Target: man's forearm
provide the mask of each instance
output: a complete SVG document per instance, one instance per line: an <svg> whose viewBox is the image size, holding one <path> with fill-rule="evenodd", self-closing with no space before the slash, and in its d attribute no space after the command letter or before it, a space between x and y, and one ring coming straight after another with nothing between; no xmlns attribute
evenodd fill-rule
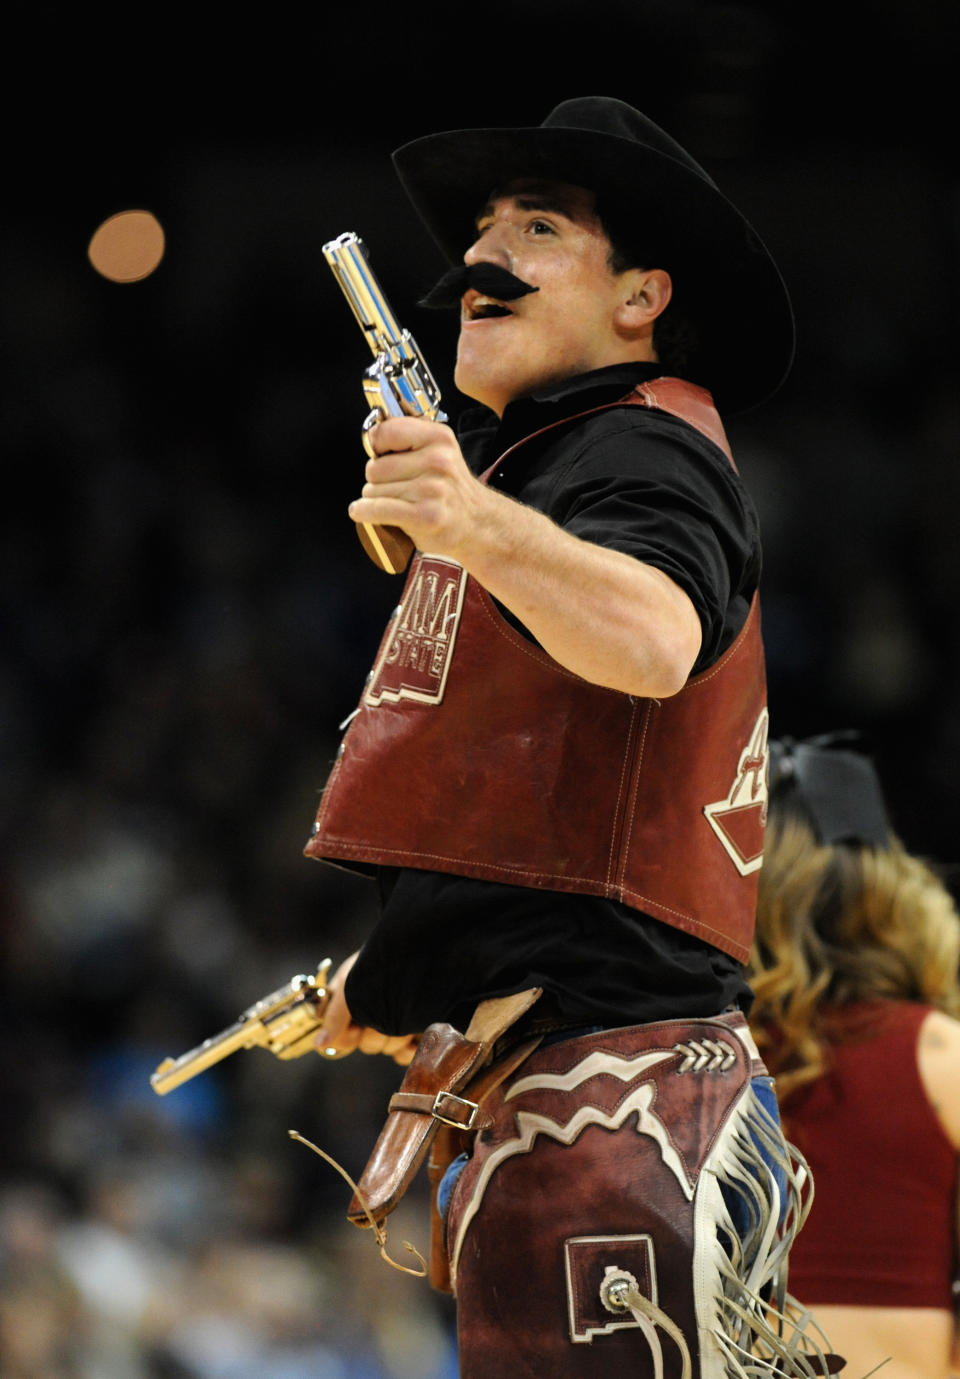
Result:
<svg viewBox="0 0 960 1379"><path fill-rule="evenodd" d="M490 594L509 609L558 663L589 681L639 696L668 697L682 688L700 650L701 624L689 597L661 571L622 552L594 545L564 531L545 515L486 488L476 520L457 550L449 551Z"/></svg>

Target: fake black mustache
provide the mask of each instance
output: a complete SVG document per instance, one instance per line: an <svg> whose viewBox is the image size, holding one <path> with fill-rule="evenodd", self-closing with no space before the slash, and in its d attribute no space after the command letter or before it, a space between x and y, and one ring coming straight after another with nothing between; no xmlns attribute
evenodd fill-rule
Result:
<svg viewBox="0 0 960 1379"><path fill-rule="evenodd" d="M475 264L455 266L446 272L432 289L420 301L419 305L433 310L458 306L463 295L470 289L500 301L511 301L539 290L497 264L485 262Z"/></svg>

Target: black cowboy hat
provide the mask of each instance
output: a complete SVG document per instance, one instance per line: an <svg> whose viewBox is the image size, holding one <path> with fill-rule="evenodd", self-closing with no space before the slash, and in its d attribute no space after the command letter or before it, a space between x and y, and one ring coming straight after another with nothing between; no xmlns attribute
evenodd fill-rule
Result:
<svg viewBox="0 0 960 1379"><path fill-rule="evenodd" d="M456 264L475 236L475 219L493 190L515 177L543 177L592 189L606 225L615 224L618 243L636 231L636 243L624 246L659 258L646 266L667 268L674 278L677 296L697 323L701 343L687 372L691 380L711 390L721 411L738 411L758 404L779 388L791 366L794 349L794 323L789 297L777 267L757 234L698 163L653 121L620 100L597 96L569 99L554 108L539 127L456 130L437 133L407 143L393 153L394 167L416 210L448 259Z"/></svg>

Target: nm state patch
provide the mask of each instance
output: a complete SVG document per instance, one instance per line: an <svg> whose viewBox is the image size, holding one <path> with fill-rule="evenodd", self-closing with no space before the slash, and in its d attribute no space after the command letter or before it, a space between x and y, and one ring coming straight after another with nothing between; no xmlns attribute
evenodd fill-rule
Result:
<svg viewBox="0 0 960 1379"><path fill-rule="evenodd" d="M466 573L459 564L441 557L422 555L417 557L406 586L402 601L394 613L365 694L365 703L373 708L384 701L396 702L404 698L434 705L441 702L459 627L466 584Z"/></svg>

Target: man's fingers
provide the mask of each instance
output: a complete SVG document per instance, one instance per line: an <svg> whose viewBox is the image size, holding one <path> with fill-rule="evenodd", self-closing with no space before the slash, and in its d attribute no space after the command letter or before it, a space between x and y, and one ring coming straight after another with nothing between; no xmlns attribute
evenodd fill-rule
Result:
<svg viewBox="0 0 960 1379"><path fill-rule="evenodd" d="M443 448L432 443L415 449L404 449L379 452L365 462L364 477L370 483L378 485L403 482L432 472L443 474L448 461Z"/></svg>
<svg viewBox="0 0 960 1379"><path fill-rule="evenodd" d="M333 1048L339 1053L352 1052L356 1047L360 1029L353 1024L351 1015L343 990L346 979L358 955L354 953L343 961L327 984L328 996L326 1007L323 1012L323 1024L314 1040L315 1046L322 1052Z"/></svg>
<svg viewBox="0 0 960 1379"><path fill-rule="evenodd" d="M401 1066L406 1066L411 1062L415 1054L419 1037L414 1035L402 1036L388 1036L371 1027L360 1028L354 1025L349 1033L356 1038L355 1046L362 1053L369 1055L383 1055L391 1058Z"/></svg>
<svg viewBox="0 0 960 1379"><path fill-rule="evenodd" d="M365 433L365 447L377 455L421 449L451 430L446 425L419 417L396 416L385 418Z"/></svg>
<svg viewBox="0 0 960 1379"><path fill-rule="evenodd" d="M343 1057L355 1051L359 1045L361 1033L361 1027L350 1024L335 1034L323 1029L314 1040L314 1045L323 1056L329 1058L338 1058Z"/></svg>
<svg viewBox="0 0 960 1379"><path fill-rule="evenodd" d="M407 419L403 418L391 418L378 424L364 434L364 444L370 458L375 461L379 456L407 451L412 448L410 438L405 436L401 424Z"/></svg>
<svg viewBox="0 0 960 1379"><path fill-rule="evenodd" d="M366 1026L360 1033L358 1046L361 1052L369 1055L381 1053L388 1039L382 1032Z"/></svg>
<svg viewBox="0 0 960 1379"><path fill-rule="evenodd" d="M408 1066L415 1056L419 1041L419 1036L410 1036L398 1042L400 1047L392 1051L391 1055L395 1063L401 1066Z"/></svg>
<svg viewBox="0 0 960 1379"><path fill-rule="evenodd" d="M348 504L348 514L355 523L367 523L375 525L400 527L405 530L411 515L412 508L410 503L397 500L385 500L377 498L360 498Z"/></svg>

